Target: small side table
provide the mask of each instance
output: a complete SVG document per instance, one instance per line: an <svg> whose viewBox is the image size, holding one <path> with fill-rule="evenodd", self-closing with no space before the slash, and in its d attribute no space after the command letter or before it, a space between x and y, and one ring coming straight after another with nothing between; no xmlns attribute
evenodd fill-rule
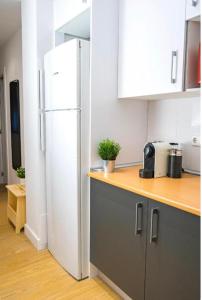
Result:
<svg viewBox="0 0 202 300"><path fill-rule="evenodd" d="M8 195L7 212L7 216L8 218L16 228L16 232L18 235L26 222L26 199L25 186L23 185L15 184L13 185L7 185L6 187L8 191Z"/></svg>

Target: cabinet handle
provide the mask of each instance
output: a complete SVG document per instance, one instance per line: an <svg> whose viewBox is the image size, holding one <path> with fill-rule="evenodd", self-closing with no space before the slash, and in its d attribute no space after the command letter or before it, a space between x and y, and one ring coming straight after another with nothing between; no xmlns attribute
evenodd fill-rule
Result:
<svg viewBox="0 0 202 300"><path fill-rule="evenodd" d="M159 215L159 210L156 208L155 208L151 210L151 219L150 236L150 243L155 242L158 240L158 231Z"/></svg>
<svg viewBox="0 0 202 300"><path fill-rule="evenodd" d="M178 53L175 49L175 51L172 51L172 55L171 68L171 83L173 84L177 82L177 69L178 57Z"/></svg>
<svg viewBox="0 0 202 300"><path fill-rule="evenodd" d="M135 233L136 235L140 235L142 231L142 227L143 211L143 204L141 203L137 203L136 206L136 213L135 228Z"/></svg>
<svg viewBox="0 0 202 300"><path fill-rule="evenodd" d="M192 6L196 7L198 3L198 0L192 0Z"/></svg>

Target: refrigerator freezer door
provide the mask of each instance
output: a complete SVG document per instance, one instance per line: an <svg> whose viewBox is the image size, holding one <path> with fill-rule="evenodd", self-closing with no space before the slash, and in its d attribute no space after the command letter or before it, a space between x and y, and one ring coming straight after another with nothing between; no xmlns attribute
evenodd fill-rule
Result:
<svg viewBox="0 0 202 300"><path fill-rule="evenodd" d="M45 68L45 110L67 109L78 108L80 107L80 55L79 40L75 39L67 42L57 47L45 55L45 62L44 60Z"/></svg>
<svg viewBox="0 0 202 300"><path fill-rule="evenodd" d="M80 116L80 111L55 111L55 112L46 112L46 163L47 197L48 231L48 247L50 251L56 259L64 268L67 271L77 279L81 279L80 247L80 194L79 190L80 176L79 167L80 169L80 134L79 130Z"/></svg>

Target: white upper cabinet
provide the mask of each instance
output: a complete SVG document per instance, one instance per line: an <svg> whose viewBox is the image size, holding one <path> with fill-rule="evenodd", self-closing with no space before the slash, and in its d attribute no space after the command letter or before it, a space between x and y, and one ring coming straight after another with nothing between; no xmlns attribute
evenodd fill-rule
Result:
<svg viewBox="0 0 202 300"><path fill-rule="evenodd" d="M53 0L54 10L54 30L58 30L61 27L80 14L88 8L89 8L91 0Z"/></svg>
<svg viewBox="0 0 202 300"><path fill-rule="evenodd" d="M185 35L185 16L186 0L171 0L167 1L163 0L143 0L139 1L129 0L119 0L119 55L118 98L133 98L137 97L173 93L183 91L183 78Z"/></svg>
<svg viewBox="0 0 202 300"><path fill-rule="evenodd" d="M187 0L186 9L186 19L188 20L198 17L200 14L200 0Z"/></svg>

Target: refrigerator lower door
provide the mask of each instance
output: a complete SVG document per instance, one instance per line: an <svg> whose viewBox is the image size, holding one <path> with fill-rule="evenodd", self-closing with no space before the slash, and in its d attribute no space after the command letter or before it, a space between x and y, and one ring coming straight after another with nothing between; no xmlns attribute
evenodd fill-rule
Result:
<svg viewBox="0 0 202 300"><path fill-rule="evenodd" d="M54 111L46 113L46 158L47 202L48 226L48 247L50 251L56 259L63 267L68 272L77 279L81 279L81 263L80 259L81 255L80 251L81 247L80 243L81 239L80 234L80 156L80 112L75 110L68 111Z"/></svg>

